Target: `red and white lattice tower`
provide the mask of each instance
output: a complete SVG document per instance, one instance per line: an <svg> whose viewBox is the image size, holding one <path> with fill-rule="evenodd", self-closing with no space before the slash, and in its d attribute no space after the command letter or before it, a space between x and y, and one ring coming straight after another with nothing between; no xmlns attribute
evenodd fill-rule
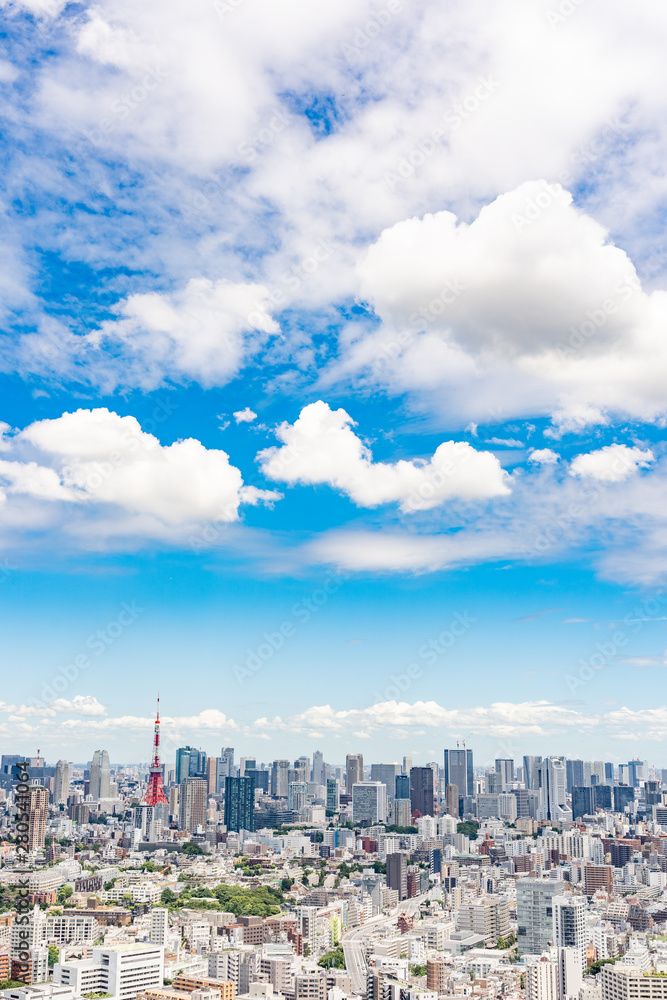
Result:
<svg viewBox="0 0 667 1000"><path fill-rule="evenodd" d="M155 806L160 803L168 803L163 786L160 758L160 730L159 707L159 695L157 701L157 712L154 731L153 754L148 785L143 800L143 804L151 806Z"/></svg>

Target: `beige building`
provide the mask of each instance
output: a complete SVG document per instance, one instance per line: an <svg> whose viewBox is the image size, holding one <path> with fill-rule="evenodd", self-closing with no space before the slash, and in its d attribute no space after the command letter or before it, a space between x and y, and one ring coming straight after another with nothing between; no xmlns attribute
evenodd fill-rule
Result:
<svg viewBox="0 0 667 1000"><path fill-rule="evenodd" d="M559 1000L559 983L558 966L544 957L538 961L526 967L526 979L525 990L526 1000Z"/></svg>
<svg viewBox="0 0 667 1000"><path fill-rule="evenodd" d="M47 789L40 785L30 785L28 795L29 828L28 835L28 850L33 851L43 849L45 845L46 821L48 813L48 802L49 794Z"/></svg>
<svg viewBox="0 0 667 1000"><path fill-rule="evenodd" d="M667 1000L667 976L661 975L653 975L642 972L640 968L608 964L601 967L601 980L602 1000Z"/></svg>
<svg viewBox="0 0 667 1000"><path fill-rule="evenodd" d="M194 832L198 826L205 826L207 815L207 779L192 777L187 777L180 783L179 806L179 829Z"/></svg>
<svg viewBox="0 0 667 1000"><path fill-rule="evenodd" d="M477 934L484 936L486 946L491 947L495 946L499 937L505 937L510 933L509 912L509 904L507 899L503 897L486 897L464 905L459 908L457 921L458 929L465 930L470 930Z"/></svg>

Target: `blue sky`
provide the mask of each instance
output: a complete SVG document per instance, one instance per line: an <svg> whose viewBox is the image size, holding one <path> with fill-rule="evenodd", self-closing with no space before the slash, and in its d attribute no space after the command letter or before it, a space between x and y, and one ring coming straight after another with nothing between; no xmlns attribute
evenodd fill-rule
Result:
<svg viewBox="0 0 667 1000"><path fill-rule="evenodd" d="M667 545L665 426L667 411L664 58L665 12L656 2L631 15L619 0L589 0L568 15L547 0L522 0L509 11L480 2L447 5L343 0L330 10L293 0L277 8L267 0L172 2L2 0L3 234L0 244L0 606L4 675L0 728L3 749L85 761L102 744L116 761L146 759L155 694L161 692L167 753L186 740L214 752L229 743L264 760L322 749L334 763L361 749L367 759L441 760L443 747L467 736L478 758L546 752L666 764L664 691Z"/></svg>

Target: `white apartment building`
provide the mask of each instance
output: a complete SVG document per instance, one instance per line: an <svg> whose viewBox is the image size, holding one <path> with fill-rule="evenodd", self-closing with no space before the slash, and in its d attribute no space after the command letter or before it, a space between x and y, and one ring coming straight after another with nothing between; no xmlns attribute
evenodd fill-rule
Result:
<svg viewBox="0 0 667 1000"><path fill-rule="evenodd" d="M602 1000L667 1000L667 976L650 975L636 967L607 964L601 968L601 978Z"/></svg>
<svg viewBox="0 0 667 1000"><path fill-rule="evenodd" d="M94 948L92 958L55 964L53 975L54 984L71 986L77 995L93 992L108 992L119 1000L133 1000L137 993L149 988L162 987L163 983L164 949L160 946L129 943L107 947Z"/></svg>
<svg viewBox="0 0 667 1000"><path fill-rule="evenodd" d="M169 912L167 908L156 907L151 910L150 917L150 942L155 945L161 946L165 947L168 930L168 918Z"/></svg>
<svg viewBox="0 0 667 1000"><path fill-rule="evenodd" d="M559 978L557 965L543 956L541 959L526 967L526 1000L559 1000Z"/></svg>

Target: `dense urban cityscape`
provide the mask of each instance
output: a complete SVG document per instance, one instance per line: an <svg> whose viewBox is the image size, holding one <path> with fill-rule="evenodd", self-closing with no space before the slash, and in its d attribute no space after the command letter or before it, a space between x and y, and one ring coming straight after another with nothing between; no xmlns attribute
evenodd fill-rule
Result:
<svg viewBox="0 0 667 1000"><path fill-rule="evenodd" d="M635 758L625 763L534 755L496 759L491 767L475 766L474 749L463 742L444 750L442 761L414 767L411 761L367 763L361 753L347 753L344 764L327 763L322 752L266 763L224 746L217 758L191 746L178 747L174 764L161 763L158 711L150 766L113 764L103 748L85 765L5 754L1 757L0 979L7 1000L237 1000L349 1000L437 1000L442 997L509 998L532 1000L663 1000L667 995L667 773Z"/></svg>
<svg viewBox="0 0 667 1000"><path fill-rule="evenodd" d="M667 0L0 0L0 1000L667 1000Z"/></svg>

